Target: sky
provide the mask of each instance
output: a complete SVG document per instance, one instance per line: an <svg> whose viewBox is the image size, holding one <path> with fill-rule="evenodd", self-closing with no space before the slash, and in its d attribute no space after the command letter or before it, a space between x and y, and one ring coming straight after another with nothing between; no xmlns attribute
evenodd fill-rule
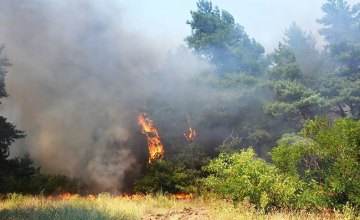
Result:
<svg viewBox="0 0 360 220"><path fill-rule="evenodd" d="M220 9L224 9L231 13L234 17L236 22L243 26L247 34L262 44L269 53L282 40L284 31L293 21L300 25L303 29L312 33L318 42L318 48L324 44L322 37L317 33L320 25L316 23L316 19L323 17L321 7L326 0L228 0L213 0L213 5L217 5ZM183 39L191 33L190 26L186 24L186 21L191 19L190 10L196 10L196 0L190 0L173 1L165 0L136 0L132 1L120 0L121 7L123 11L123 21L133 25L132 30L141 32L147 35L153 42L157 44L161 43L167 48L172 49L184 43ZM349 0L348 3L359 3L359 0Z"/></svg>

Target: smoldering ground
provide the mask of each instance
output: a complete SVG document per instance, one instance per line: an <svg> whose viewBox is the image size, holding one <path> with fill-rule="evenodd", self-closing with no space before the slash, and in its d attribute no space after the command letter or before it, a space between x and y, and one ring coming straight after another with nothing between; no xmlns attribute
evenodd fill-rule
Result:
<svg viewBox="0 0 360 220"><path fill-rule="evenodd" d="M140 107L145 107L148 100L159 94L163 94L163 99L183 99L194 89L186 82L195 74L208 69L207 65L197 60L188 52L165 59L165 54L160 42L149 42L145 34L132 32L132 26L137 24L122 23L122 8L110 1L89 1L1 0L0 5L0 41L6 44L5 54L13 65L9 70L7 78L7 89L10 96L6 98L1 106L1 113L27 133L27 137L10 148L13 156L20 155L25 152L29 152L36 165L41 166L43 171L50 173L60 173L75 177L79 177L92 184L95 190L115 192L120 192L126 189L130 176L136 176L142 164L146 163L147 148L136 121L136 114ZM205 90L198 88L197 94L207 94ZM181 114L187 110L181 109Z"/></svg>

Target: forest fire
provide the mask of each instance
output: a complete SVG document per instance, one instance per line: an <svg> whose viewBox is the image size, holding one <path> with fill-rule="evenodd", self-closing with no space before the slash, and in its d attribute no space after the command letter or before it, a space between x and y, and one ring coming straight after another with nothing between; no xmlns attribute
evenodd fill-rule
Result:
<svg viewBox="0 0 360 220"><path fill-rule="evenodd" d="M142 126L142 133L146 135L148 145L149 153L149 163L157 159L162 159L164 155L164 148L160 140L160 138L158 132L154 126L152 121L148 116L147 118L145 113L140 113L138 116L138 124Z"/></svg>

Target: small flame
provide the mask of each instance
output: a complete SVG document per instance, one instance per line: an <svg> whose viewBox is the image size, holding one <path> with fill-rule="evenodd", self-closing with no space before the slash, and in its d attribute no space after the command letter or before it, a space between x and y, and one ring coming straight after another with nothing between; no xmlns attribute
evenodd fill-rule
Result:
<svg viewBox="0 0 360 220"><path fill-rule="evenodd" d="M67 200L77 198L79 197L79 194L73 194L66 192L67 193L59 194L58 197L60 197L62 199Z"/></svg>
<svg viewBox="0 0 360 220"><path fill-rule="evenodd" d="M190 141L190 143L194 141L196 136L196 132L195 129L192 128L191 124L191 120L189 115L187 115L187 117L189 125L189 129L187 133L184 133L185 138L189 143Z"/></svg>
<svg viewBox="0 0 360 220"><path fill-rule="evenodd" d="M193 198L193 194L189 193L191 194L180 193L176 193L178 194L174 194L172 197L176 199L192 199Z"/></svg>
<svg viewBox="0 0 360 220"><path fill-rule="evenodd" d="M160 136L159 136L158 132L154 126L152 120L144 114L140 113L138 116L138 124L142 126L142 133L146 135L148 145L149 153L149 163L157 159L162 159L164 155L164 148L160 140Z"/></svg>
<svg viewBox="0 0 360 220"><path fill-rule="evenodd" d="M91 200L95 200L96 198L96 196L92 194L88 194L90 195L87 195L87 199Z"/></svg>
<svg viewBox="0 0 360 220"><path fill-rule="evenodd" d="M184 133L184 135L187 141L191 143L192 142L195 140L196 135L196 131L192 128L190 127L187 133Z"/></svg>
<svg viewBox="0 0 360 220"><path fill-rule="evenodd" d="M128 200L141 200L146 199L146 196L141 194L135 194L131 195L129 194L125 194L123 195L117 196L117 198Z"/></svg>

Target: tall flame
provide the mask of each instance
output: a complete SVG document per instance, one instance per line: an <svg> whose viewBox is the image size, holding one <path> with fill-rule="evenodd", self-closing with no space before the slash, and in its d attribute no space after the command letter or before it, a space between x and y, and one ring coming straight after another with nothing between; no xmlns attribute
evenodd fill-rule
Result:
<svg viewBox="0 0 360 220"><path fill-rule="evenodd" d="M164 149L162 144L160 140L160 136L159 136L158 132L154 126L152 120L144 114L140 113L138 116L138 124L142 126L142 133L146 135L148 145L149 153L149 163L157 159L162 159L164 155Z"/></svg>

